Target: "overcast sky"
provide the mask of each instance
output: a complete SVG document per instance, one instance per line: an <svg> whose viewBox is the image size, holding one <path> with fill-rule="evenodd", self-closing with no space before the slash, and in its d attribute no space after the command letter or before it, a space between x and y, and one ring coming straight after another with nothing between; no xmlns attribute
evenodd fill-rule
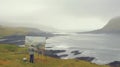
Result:
<svg viewBox="0 0 120 67"><path fill-rule="evenodd" d="M72 30L82 31L98 29L103 27L111 18L116 16L120 16L120 0L0 0L0 24L3 24L19 26L29 26L33 27L40 28L41 25L44 26L52 27L56 29L65 30L69 30L74 31Z"/></svg>

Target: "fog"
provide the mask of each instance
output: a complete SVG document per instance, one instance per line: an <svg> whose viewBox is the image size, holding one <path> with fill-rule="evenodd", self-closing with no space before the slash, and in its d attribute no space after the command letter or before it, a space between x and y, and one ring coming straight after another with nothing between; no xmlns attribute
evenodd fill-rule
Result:
<svg viewBox="0 0 120 67"><path fill-rule="evenodd" d="M112 18L120 15L120 7L119 9L120 3L119 5L120 1L118 0L83 0L0 0L0 21L1 25L21 26L25 26L29 27L40 28L41 25L56 29L68 31L84 31L93 30L101 28Z"/></svg>

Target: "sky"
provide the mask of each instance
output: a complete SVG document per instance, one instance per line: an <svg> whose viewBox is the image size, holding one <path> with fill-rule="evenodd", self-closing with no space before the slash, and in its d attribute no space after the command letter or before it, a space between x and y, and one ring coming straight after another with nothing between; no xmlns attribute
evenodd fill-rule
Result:
<svg viewBox="0 0 120 67"><path fill-rule="evenodd" d="M49 27L45 29L52 29L68 31L86 31L99 29L103 27L103 26L107 24L110 19L117 16L120 16L120 7L119 9L120 4L120 0L0 0L0 24L3 25L20 26L32 27L37 28Z"/></svg>

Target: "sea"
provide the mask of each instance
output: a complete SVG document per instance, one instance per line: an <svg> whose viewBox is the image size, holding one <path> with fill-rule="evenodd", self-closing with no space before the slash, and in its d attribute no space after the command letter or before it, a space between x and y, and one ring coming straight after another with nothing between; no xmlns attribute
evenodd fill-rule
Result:
<svg viewBox="0 0 120 67"><path fill-rule="evenodd" d="M52 37L48 39L47 39L46 43L47 41L46 47L52 47L48 49L57 50L66 50L66 52L58 53L58 55L61 55L68 54L68 56L62 57L60 58L63 59L70 59L78 57L92 57L96 58L91 62L94 63L99 64L103 65L101 64L106 64L116 61L120 61L120 35L112 34L69 34L65 36L60 36ZM72 51L77 51L81 52L81 54L75 55L70 52Z"/></svg>

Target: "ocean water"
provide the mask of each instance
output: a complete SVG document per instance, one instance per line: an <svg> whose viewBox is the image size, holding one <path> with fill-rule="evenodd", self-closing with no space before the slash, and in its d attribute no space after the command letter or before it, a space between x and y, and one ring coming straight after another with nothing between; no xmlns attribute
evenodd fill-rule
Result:
<svg viewBox="0 0 120 67"><path fill-rule="evenodd" d="M52 37L49 39L47 41L46 47L53 47L50 49L57 50L65 50L67 51L63 53L59 53L58 55L67 54L69 55L65 57L62 57L62 59L68 59L78 57L95 57L95 59L91 62L98 64L107 64L114 61L120 61L120 35L104 34L73 34L66 36L62 36ZM83 53L80 54L78 55L74 55L70 52L76 50Z"/></svg>

